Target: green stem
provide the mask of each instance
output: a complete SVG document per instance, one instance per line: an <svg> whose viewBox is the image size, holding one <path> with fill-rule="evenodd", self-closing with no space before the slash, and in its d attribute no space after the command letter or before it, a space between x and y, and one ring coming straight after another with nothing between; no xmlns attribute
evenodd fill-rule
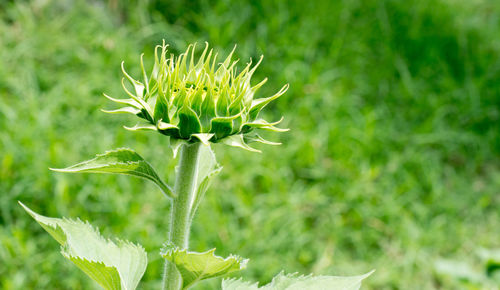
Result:
<svg viewBox="0 0 500 290"><path fill-rule="evenodd" d="M180 147L180 157L176 175L174 191L178 196L173 200L172 205L170 225L169 242L174 245L182 249L188 249L190 228L191 224L190 215L192 205L195 193L196 181L198 173L198 168L200 147L200 143L185 144ZM163 289L172 290L179 290L182 286L182 280L177 270L173 264L165 260L165 265L163 281Z"/></svg>

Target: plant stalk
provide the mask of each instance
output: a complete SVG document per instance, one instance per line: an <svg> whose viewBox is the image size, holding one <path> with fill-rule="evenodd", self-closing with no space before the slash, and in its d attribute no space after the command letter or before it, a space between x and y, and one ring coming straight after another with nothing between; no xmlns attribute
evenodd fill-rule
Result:
<svg viewBox="0 0 500 290"><path fill-rule="evenodd" d="M190 215L192 205L196 192L196 184L198 172L200 145L200 142L192 144L183 144L180 149L180 157L177 169L174 191L178 195L172 202L169 238L170 243L182 249L188 249L189 237L191 224ZM171 290L177 290L181 289L182 279L174 264L165 260L165 264L162 289Z"/></svg>

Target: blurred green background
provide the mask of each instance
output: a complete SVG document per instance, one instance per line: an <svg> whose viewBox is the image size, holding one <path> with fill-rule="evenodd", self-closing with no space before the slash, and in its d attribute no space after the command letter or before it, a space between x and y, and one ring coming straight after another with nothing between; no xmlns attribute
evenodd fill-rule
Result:
<svg viewBox="0 0 500 290"><path fill-rule="evenodd" d="M289 133L268 135L268 139L282 141L282 147L260 146L262 155L216 145L218 159L225 169L209 191L196 219L191 237L191 249L200 251L215 247L221 256L233 253L250 258L249 268L240 274L244 279L267 282L280 271L336 275L352 275L377 270L366 282L364 289L488 289L486 283L467 284L434 271L434 261L444 258L478 265L476 250L500 248L500 2L492 0L458 1L445 0L287 1L260 0L234 1L129 1L5 1L0 1L0 289L90 289L98 287L59 254L57 245L17 204L17 199L44 215L76 217L93 222L105 236L113 235L142 244L149 253L150 262L140 289L158 289L162 265L157 251L167 236L169 204L154 186L140 179L106 175L66 175L49 171L47 167L63 167L87 159L106 150L125 146L137 150L170 182L175 164L164 137L150 133L133 133L122 129L122 125L135 125L134 117L105 115L98 109L115 107L101 93L122 98L120 62L125 59L127 68L137 75L140 52L150 64L154 45L165 39L174 53L185 50L188 43L207 41L226 55L238 43L237 55L244 63L265 54L264 62L256 73L256 80L269 77L259 96L266 97L288 82L291 90L266 110L267 120L284 116ZM197 289L217 289L220 279L201 283Z"/></svg>

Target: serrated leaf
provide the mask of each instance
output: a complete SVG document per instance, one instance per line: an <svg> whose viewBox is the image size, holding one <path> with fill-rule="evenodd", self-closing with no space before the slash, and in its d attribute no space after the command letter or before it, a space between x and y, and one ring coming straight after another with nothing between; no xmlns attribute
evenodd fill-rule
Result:
<svg viewBox="0 0 500 290"><path fill-rule="evenodd" d="M199 281L211 278L218 277L237 271L239 271L245 268L248 261L248 259L244 259L238 256L234 256L232 255L225 259L214 255L215 249L210 250L202 253L192 252L172 246L166 246L161 253L163 257L174 264L181 275L183 281L182 284L183 289L187 289L194 284Z"/></svg>
<svg viewBox="0 0 500 290"><path fill-rule="evenodd" d="M144 160L139 154L132 150L127 148L122 148L106 152L103 154L99 154L94 158L63 169L50 169L58 172L73 173L110 173L130 175L147 179L153 181L162 191L166 196L174 198L174 194L170 187L163 182L149 163Z"/></svg>
<svg viewBox="0 0 500 290"><path fill-rule="evenodd" d="M104 263L100 262L95 262L84 259L78 257L74 257L69 255L65 255L64 251L61 251L64 257L71 261L86 274L100 285L105 289L121 290L121 281L119 273L115 267L107 267Z"/></svg>
<svg viewBox="0 0 500 290"><path fill-rule="evenodd" d="M246 282L239 279L230 279L222 281L222 290L258 290L256 289L265 290L356 290L360 288L362 280L371 275L375 271L372 271L363 275L346 277L334 276L321 276L290 274L286 275L282 272L273 278L272 282L259 288L257 283Z"/></svg>
<svg viewBox="0 0 500 290"><path fill-rule="evenodd" d="M85 223L79 220L75 220L45 217L36 213L20 202L18 203L60 244L63 256L70 260L89 276L99 284L106 289L115 290L132 290L136 288L146 269L147 265L147 254L141 246L133 244L127 241L118 241L117 244L102 237L97 229L93 228L89 223Z"/></svg>

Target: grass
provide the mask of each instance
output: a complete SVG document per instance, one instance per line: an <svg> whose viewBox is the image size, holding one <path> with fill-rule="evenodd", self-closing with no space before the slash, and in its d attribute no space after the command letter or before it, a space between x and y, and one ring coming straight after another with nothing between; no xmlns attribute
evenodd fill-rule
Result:
<svg viewBox="0 0 500 290"><path fill-rule="evenodd" d="M227 53L236 42L242 63L263 53L265 57L256 77L270 77L260 96L273 93L284 83L291 83L290 91L269 108L268 119L284 114L289 133L282 134L280 147L261 147L262 155L224 147L215 148L224 173L211 187L195 221L191 242L194 251L217 247L219 255L234 253L252 259L242 277L267 283L278 271L347 275L378 269L366 282L366 289L457 289L459 282L434 274L433 263L441 257L473 262L477 248L499 248L500 218L500 108L500 5L494 1L293 1L286 5L283 1L192 1L188 4L179 1L166 5L154 0L125 5L112 1L4 1L0 6L0 289L86 289L96 286L58 254L56 243L17 206L17 199L44 215L81 217L100 227L104 235L114 235L141 243L149 253L150 263L141 289L158 288L162 263L156 250L166 240L169 206L155 187L140 180L114 176L66 175L47 171L47 167L64 167L109 149L125 146L135 149L171 181L174 164L165 139L157 134L134 134L121 129L122 124L135 125L133 118L105 115L98 110L112 106L100 93L121 97L119 62L137 74L139 55L143 50L150 61L152 48L164 38L175 52L184 50L188 43L207 41ZM220 281L208 281L198 289L215 289ZM165 153L164 160L152 159L155 152Z"/></svg>

